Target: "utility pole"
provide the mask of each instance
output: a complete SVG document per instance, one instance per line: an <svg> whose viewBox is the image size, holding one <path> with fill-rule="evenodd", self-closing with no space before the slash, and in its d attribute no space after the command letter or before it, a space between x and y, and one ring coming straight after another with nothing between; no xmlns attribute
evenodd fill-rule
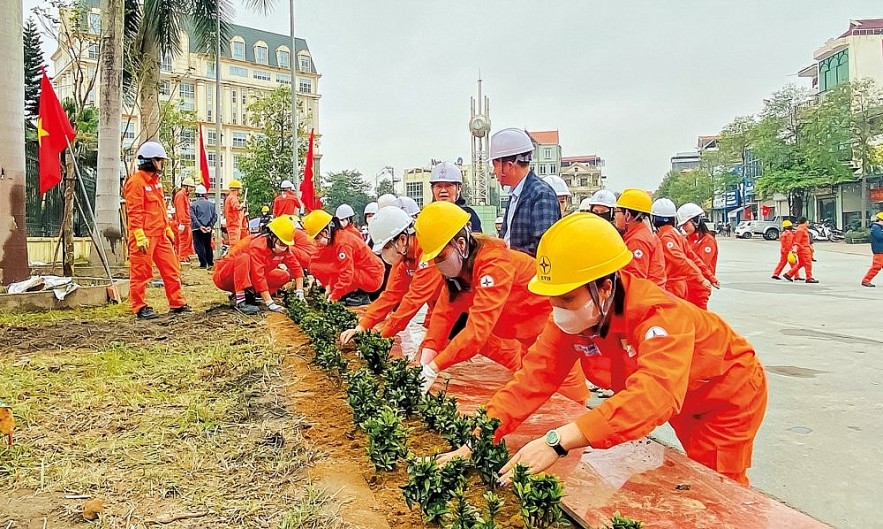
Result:
<svg viewBox="0 0 883 529"><path fill-rule="evenodd" d="M299 145L298 132L299 122L297 108L297 66L298 62L297 57L297 42L295 30L295 0L290 0L290 26L292 45L290 56L292 101L291 115L293 150L293 171L292 180L298 188L300 183L299 170Z"/></svg>
<svg viewBox="0 0 883 529"><path fill-rule="evenodd" d="M216 227L215 234L217 242L216 248L217 256L220 257L222 249L222 237L221 224L220 220L223 213L223 204L221 200L221 84L220 80L221 72L221 38L220 1L216 5L216 38L215 61L215 129L216 134L215 157L214 165L215 169L215 203L218 221Z"/></svg>

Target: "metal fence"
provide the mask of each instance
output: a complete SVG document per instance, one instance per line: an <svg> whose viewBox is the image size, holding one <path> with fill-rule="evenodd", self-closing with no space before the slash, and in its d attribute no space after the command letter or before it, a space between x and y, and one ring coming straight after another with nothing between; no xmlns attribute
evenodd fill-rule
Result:
<svg viewBox="0 0 883 529"><path fill-rule="evenodd" d="M26 145L26 214L27 234L31 237L57 237L60 232L64 208L63 183L48 191L45 195L41 196L39 191L38 158L38 146L36 141L28 141ZM96 172L95 167L88 167L81 161L79 165L88 197L88 203L94 206L95 202ZM87 221L82 217L75 206L73 231L75 236L84 237L89 235L89 229ZM83 196L81 188L78 184L75 189L78 199L84 210L87 202L82 200Z"/></svg>

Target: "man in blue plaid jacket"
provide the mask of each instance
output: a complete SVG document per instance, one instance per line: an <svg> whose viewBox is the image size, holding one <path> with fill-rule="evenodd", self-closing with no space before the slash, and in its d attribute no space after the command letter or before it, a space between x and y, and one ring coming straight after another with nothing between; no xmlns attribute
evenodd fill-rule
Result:
<svg viewBox="0 0 883 529"><path fill-rule="evenodd" d="M497 132L491 137L490 156L494 173L502 185L510 187L510 198L506 211L503 216L502 236L510 248L523 252L535 257L540 238L551 225L561 219L561 213L556 194L550 185L536 176L530 168L530 162L534 148L533 141L525 131L515 128L508 128Z"/></svg>

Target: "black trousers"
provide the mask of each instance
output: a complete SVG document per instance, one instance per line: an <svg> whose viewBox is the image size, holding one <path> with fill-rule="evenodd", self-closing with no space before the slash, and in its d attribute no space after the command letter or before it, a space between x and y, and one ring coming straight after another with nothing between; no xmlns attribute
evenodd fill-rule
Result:
<svg viewBox="0 0 883 529"><path fill-rule="evenodd" d="M200 267L204 268L209 266L213 266L213 252L211 247L212 233L205 233L200 230L193 230L193 235L194 247L200 263Z"/></svg>

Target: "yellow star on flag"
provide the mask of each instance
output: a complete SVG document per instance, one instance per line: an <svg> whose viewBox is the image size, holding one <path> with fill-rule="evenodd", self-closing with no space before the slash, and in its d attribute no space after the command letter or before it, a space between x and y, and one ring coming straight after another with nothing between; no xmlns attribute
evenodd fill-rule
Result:
<svg viewBox="0 0 883 529"><path fill-rule="evenodd" d="M38 143L42 144L42 138L45 136L49 136L49 133L43 128L42 123L43 122L42 117L38 117L37 124Z"/></svg>

